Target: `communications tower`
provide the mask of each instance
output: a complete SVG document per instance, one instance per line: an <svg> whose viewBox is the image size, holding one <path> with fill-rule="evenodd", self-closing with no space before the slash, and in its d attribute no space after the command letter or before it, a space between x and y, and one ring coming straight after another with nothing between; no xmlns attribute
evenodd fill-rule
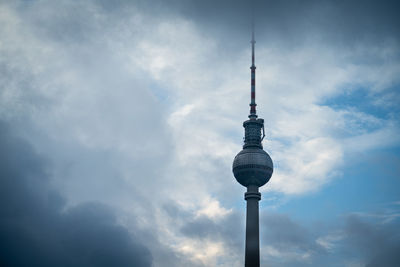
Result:
<svg viewBox="0 0 400 267"><path fill-rule="evenodd" d="M243 122L243 126L245 131L243 150L238 153L234 159L233 164L233 173L237 181L242 185L247 187L247 192L243 195L247 203L246 224L245 264L245 267L260 267L259 236L259 201L262 197L258 189L269 181L273 172L273 163L269 155L263 150L262 141L265 137L264 120L258 117L256 113L255 92L255 53L254 24L253 22L251 43L252 49L251 82L251 93L250 112L249 119Z"/></svg>

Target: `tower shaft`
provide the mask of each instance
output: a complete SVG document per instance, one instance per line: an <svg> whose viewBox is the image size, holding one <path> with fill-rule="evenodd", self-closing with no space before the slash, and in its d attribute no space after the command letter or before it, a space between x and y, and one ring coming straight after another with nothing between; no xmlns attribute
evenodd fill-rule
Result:
<svg viewBox="0 0 400 267"><path fill-rule="evenodd" d="M247 203L246 226L245 261L245 267L260 267L259 231L259 201L261 198L261 194L259 193L258 186L249 185L245 194L245 199Z"/></svg>

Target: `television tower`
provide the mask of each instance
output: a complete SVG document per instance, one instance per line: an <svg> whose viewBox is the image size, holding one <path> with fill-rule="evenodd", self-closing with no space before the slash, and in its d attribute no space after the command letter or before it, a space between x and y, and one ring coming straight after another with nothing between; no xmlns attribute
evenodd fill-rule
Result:
<svg viewBox="0 0 400 267"><path fill-rule="evenodd" d="M233 173L237 181L242 185L247 187L247 192L243 195L247 203L246 226L245 261L245 267L260 267L259 236L259 202L261 195L258 189L269 181L273 172L273 163L269 155L263 150L262 141L265 137L264 120L258 117L256 113L255 92L255 56L254 21L252 24L252 41L251 39L252 51L251 80L251 93L250 112L249 119L243 122L245 133L243 149L235 157L233 163Z"/></svg>

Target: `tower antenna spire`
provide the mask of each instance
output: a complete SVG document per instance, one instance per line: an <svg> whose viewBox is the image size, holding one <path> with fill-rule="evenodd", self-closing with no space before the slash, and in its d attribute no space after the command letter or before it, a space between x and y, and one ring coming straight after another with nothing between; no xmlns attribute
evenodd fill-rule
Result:
<svg viewBox="0 0 400 267"><path fill-rule="evenodd" d="M252 7L252 33L252 38L251 42L252 50L252 64L250 68L251 70L251 96L250 109L250 113L249 118L252 119L256 119L257 117L256 112L255 93L255 72L256 68L255 63L255 42L256 44L254 30L255 26L254 19L254 7Z"/></svg>

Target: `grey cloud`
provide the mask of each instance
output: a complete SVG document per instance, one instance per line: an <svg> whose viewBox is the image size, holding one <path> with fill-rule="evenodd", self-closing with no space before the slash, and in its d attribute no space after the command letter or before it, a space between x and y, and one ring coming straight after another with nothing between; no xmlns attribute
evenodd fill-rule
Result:
<svg viewBox="0 0 400 267"><path fill-rule="evenodd" d="M320 246L315 241L317 233L302 225L284 214L260 212L261 256L262 262L268 266L320 266L326 264L327 252ZM206 239L220 242L222 241L227 250L233 252L237 255L243 255L240 258L244 259L245 227L245 213L241 214L236 211L216 221L205 216L195 216L176 207L172 209L170 204L167 212L179 222L180 230L185 236L195 239ZM270 255L266 255L266 246L276 249L284 256L276 258ZM301 258L301 254L311 253L311 262L304 262ZM290 257L286 255L295 255Z"/></svg>
<svg viewBox="0 0 400 267"><path fill-rule="evenodd" d="M53 159L56 165L55 183L69 200L77 202L101 198L105 202L106 198L120 200L123 194L127 200L133 193L138 200L138 192L150 184L145 177L156 179L161 168L167 164L165 157L172 145L166 120L167 114L156 95L157 90L146 72L136 65L137 61L128 59L132 46L136 45L141 36L132 36L130 24L126 24L117 14L115 20L99 8L98 4L88 1L77 3L67 1L53 2L27 1L0 4L5 15L4 20L8 26L0 30L0 38L3 44L0 50L5 56L0 59L0 82L2 86L0 101L0 116L16 125L21 120L19 129L34 147Z"/></svg>
<svg viewBox="0 0 400 267"><path fill-rule="evenodd" d="M395 221L387 224L369 222L356 215L353 215L348 217L346 222L345 231L347 238L348 246L351 247L353 252L361 253L366 260L366 267L376 267L380 266L385 267L394 267L400 265L400 257L399 253L400 249L400 245L399 222Z"/></svg>
<svg viewBox="0 0 400 267"><path fill-rule="evenodd" d="M233 212L222 219L216 221L204 216L201 216L191 220L187 220L185 224L181 229L181 232L185 235L192 238L208 238L214 240L222 240L228 245L237 249L240 249L243 245L244 230L243 219L237 212Z"/></svg>
<svg viewBox="0 0 400 267"><path fill-rule="evenodd" d="M51 175L49 171L51 167L46 160L37 155L27 143L15 137L7 124L1 122L0 127L0 234L0 262L2 266L152 266L152 256L149 250L132 234L125 228L116 224L116 218L111 209L101 204L89 203L82 204L65 210L65 202L62 196L50 186Z"/></svg>
<svg viewBox="0 0 400 267"><path fill-rule="evenodd" d="M18 7L26 14L41 12L42 16L28 16L41 32L46 33L58 40L67 42L71 40L88 40L87 32L93 32L94 28L101 31L101 27L112 28L118 28L119 23L129 19L137 8L154 19L147 22L150 26L161 18L172 20L178 16L182 16L195 23L205 35L211 35L222 43L230 51L243 48L248 42L251 17L251 1L233 0L205 1L185 0L161 1L157 0L149 1L121 1L101 1L87 2L71 5L67 2L27 3ZM359 43L378 43L393 39L399 41L400 35L400 20L396 12L399 8L398 1L355 0L351 1L318 1L314 0L302 1L264 1L258 0L254 1L257 32L257 39L264 43L277 43L281 46L296 46L310 39L329 44L334 43L341 46L352 46ZM93 18L99 15L105 17L104 24L93 24ZM51 13L51 9L61 9L62 13Z"/></svg>
<svg viewBox="0 0 400 267"><path fill-rule="evenodd" d="M8 26L0 30L0 38L3 42L2 51L5 56L0 59L1 106L0 117L8 121L16 130L2 137L2 145L15 144L1 151L16 154L2 166L0 191L4 190L2 205L8 215L1 233L4 237L1 247L7 248L0 258L12 264L19 260L22 265L36 260L40 266L103 266L148 266L157 261L172 266L188 266L187 261L159 242L155 225L144 226L154 230L154 234L136 230L135 218L139 212L146 221L155 214L152 209L154 204L143 196L159 177L160 170L167 162L165 155L171 145L166 127L166 115L149 89L146 73L139 71L132 74L117 58L115 51L127 48L115 36L128 27L115 28L102 19L106 14L98 14L97 6L88 2L75 5L70 2L29 2L1 3L0 7L8 16L3 17ZM51 159L51 164L37 156L28 145L19 140L9 137L16 133L23 136L42 155ZM87 146L75 138L78 133L90 136L87 140L96 144ZM121 217L129 221L127 228L115 224ZM114 211L102 204L84 203L89 200L99 201L113 206ZM13 167L24 154L27 158L23 164ZM21 178L11 180L13 175ZM59 110L62 105L67 110ZM22 23L13 24L14 20Z"/></svg>
<svg viewBox="0 0 400 267"><path fill-rule="evenodd" d="M238 252L242 251L244 245L243 241L244 235L244 220L242 215L235 211L233 211L224 217L213 219L203 215L197 216L192 212L185 210L174 203L169 203L168 205L164 205L163 209L179 228L180 232L185 236L189 238L202 240L206 239L216 241L222 241L227 248L228 246L230 250Z"/></svg>
<svg viewBox="0 0 400 267"><path fill-rule="evenodd" d="M192 215L190 212L186 211L181 208L175 203L171 202L167 203L163 205L162 210L170 217L174 219L179 220L190 218Z"/></svg>
<svg viewBox="0 0 400 267"><path fill-rule="evenodd" d="M282 255L288 255L295 253L298 255L311 253L312 257L316 264L311 266L318 266L326 262L319 259L327 256L327 252L320 246L315 241L317 233L303 226L299 223L291 219L288 215L276 213L272 213L260 212L260 219L261 247L262 245L261 254L262 261L272 266L310 266L310 262L305 263L298 257L286 257L278 259L265 255L265 246L271 247L279 250ZM205 216L197 216L183 211L175 207L173 210L169 204L167 212L178 221L180 221L180 230L185 236L195 239L205 239L222 242L226 248L240 255L244 255L245 229L245 213L241 214L235 211L225 217L215 220L209 218Z"/></svg>
<svg viewBox="0 0 400 267"><path fill-rule="evenodd" d="M400 249L400 244L399 244L388 247L385 247L385 249L380 249L378 254L367 263L366 267L394 267L399 266L400 262L400 257L399 253Z"/></svg>
<svg viewBox="0 0 400 267"><path fill-rule="evenodd" d="M259 0L254 1L257 32L257 39L263 42L277 42L281 45L297 45L307 40L316 38L327 43L333 42L342 46L351 46L355 44L368 42L377 43L384 41L388 38L393 38L399 41L400 35L400 20L396 12L399 8L399 1L378 1L374 0L362 1L358 0L348 1L318 1L314 0L302 1L264 1ZM251 2L238 0L200 1L186 1L176 0L167 2L161 1L152 1L146 5L142 1L138 1L139 5L150 13L165 16L182 15L195 22L207 34L211 34L223 42L225 47L234 49L240 44L248 43L251 14Z"/></svg>
<svg viewBox="0 0 400 267"><path fill-rule="evenodd" d="M400 265L400 258L398 254L400 246L400 237L398 233L398 228L399 224L395 221L387 224L383 224L376 221L368 221L358 216L349 216L343 221L328 225L320 224L312 228L309 226L304 226L287 215L268 213L262 216L261 221L262 243L277 249L284 255L286 253L297 252L304 255L308 254L309 258L305 260L300 257L287 258L283 259L276 259L267 256L264 260L275 266L342 266L351 261L366 263L366 266L376 266L392 267ZM322 246L316 242L319 237L330 235L333 239L330 250Z"/></svg>
<svg viewBox="0 0 400 267"><path fill-rule="evenodd" d="M260 227L263 234L262 239L265 244L270 244L277 248L282 249L299 249L304 251L311 250L316 250L317 248L313 239L313 234L306 228L294 221L288 216L283 214L269 213L263 213L261 220L262 223Z"/></svg>
<svg viewBox="0 0 400 267"><path fill-rule="evenodd" d="M398 252L400 245L400 237L397 230L398 223L382 224L375 222L368 222L357 216L351 216L343 221L328 225L321 223L312 227L304 225L285 214L260 212L261 254L262 261L269 266L342 266L350 262L366 262L368 267L377 266L391 267L396 266L400 263ZM206 239L223 242L226 247L240 255L244 250L244 218L236 211L219 220L213 220L205 216L197 216L169 203L164 209L168 215L175 219L180 228L181 233L190 238L197 239ZM328 249L317 242L318 237L332 236L332 248ZM266 247L275 248L282 256L274 256L266 254Z"/></svg>

